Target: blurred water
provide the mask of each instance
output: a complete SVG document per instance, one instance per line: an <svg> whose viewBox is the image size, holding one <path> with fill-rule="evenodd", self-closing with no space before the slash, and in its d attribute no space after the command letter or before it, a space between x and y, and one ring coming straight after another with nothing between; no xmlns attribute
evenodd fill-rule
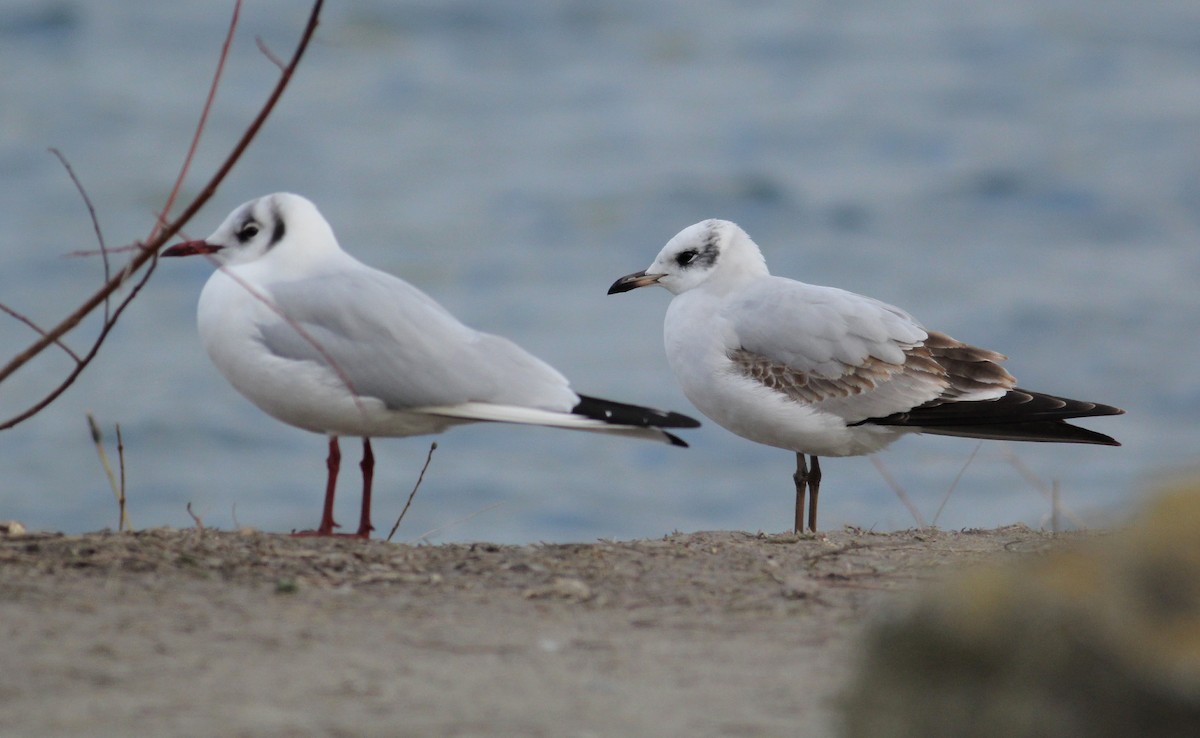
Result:
<svg viewBox="0 0 1200 738"><path fill-rule="evenodd" d="M422 287L471 325L508 336L561 369L581 392L692 412L667 369L660 341L665 291L604 296L613 278L644 267L674 232L708 216L736 220L757 239L775 273L863 292L900 305L960 339L1004 351L1025 387L1124 406L1130 415L1090 424L1123 440L1124 448L983 444L938 522L947 527L1044 522L1049 506L1005 458L1009 448L1038 476L1061 483L1065 505L1093 525L1116 519L1159 477L1193 467L1198 447L1200 342L1200 6L1193 2L717 2L359 2L332 3L300 72L264 131L190 231L204 237L236 204L271 191L295 190L317 201L349 251ZM96 244L86 212L48 146L62 149L88 188L111 246L144 237L177 171L202 103L232 3L0 0L0 301L49 326L101 281L101 262L63 256ZM75 532L115 525L115 506L86 430L84 412L122 427L133 525L188 525L188 500L209 525L287 530L316 524L324 472L322 438L280 425L237 396L210 365L194 332L194 307L207 265L165 262L124 317L94 364L55 405L0 438L0 517ZM433 466L399 536L527 542L642 536L705 528L784 530L790 521L792 457L708 426L687 435L692 450L548 430L469 427L441 436ZM188 190L198 189L264 99L277 70L255 47L255 36L286 57L306 17L301 3L249 0ZM913 523L868 459L827 462L822 522L888 529ZM879 456L928 517L977 445L960 439L909 438ZM420 467L429 439L379 441L377 527L390 528ZM0 387L0 410L7 417L66 370L63 356L48 355ZM27 327L0 319L5 361L31 341ZM358 504L357 478L348 467L338 517L352 524ZM96 329L93 319L70 339L80 347Z"/></svg>

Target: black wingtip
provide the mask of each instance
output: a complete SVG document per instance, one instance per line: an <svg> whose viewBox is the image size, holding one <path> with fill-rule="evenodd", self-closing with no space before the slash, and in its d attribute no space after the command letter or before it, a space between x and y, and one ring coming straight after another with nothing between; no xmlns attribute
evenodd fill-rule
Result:
<svg viewBox="0 0 1200 738"><path fill-rule="evenodd" d="M580 395L580 402L572 409L572 413L618 425L660 428L694 428L700 426L700 422L684 414ZM679 440L671 436L673 443ZM679 441L676 445L686 445Z"/></svg>
<svg viewBox="0 0 1200 738"><path fill-rule="evenodd" d="M1087 444L1111 446L1121 446L1120 442L1108 435L1074 425L1061 420L1059 421L1044 421L1013 424L1007 428L1014 433L1012 440ZM1103 413L1109 415L1116 413Z"/></svg>
<svg viewBox="0 0 1200 738"><path fill-rule="evenodd" d="M677 436L668 432L662 431L670 443L674 446L684 448L688 448L690 445Z"/></svg>
<svg viewBox="0 0 1200 738"><path fill-rule="evenodd" d="M874 418L861 422L882 425L915 427L926 433L1003 440L1054 442L1120 446L1119 442L1109 436L1064 422L1071 419L1125 414L1123 409L1105 404L1076 400L1025 390L1017 387L998 399L960 402L936 400L908 411L883 418Z"/></svg>
<svg viewBox="0 0 1200 738"><path fill-rule="evenodd" d="M912 426L921 432L938 435L1009 441L1086 444L1110 446L1121 446L1120 442L1109 436L1059 420L997 423Z"/></svg>

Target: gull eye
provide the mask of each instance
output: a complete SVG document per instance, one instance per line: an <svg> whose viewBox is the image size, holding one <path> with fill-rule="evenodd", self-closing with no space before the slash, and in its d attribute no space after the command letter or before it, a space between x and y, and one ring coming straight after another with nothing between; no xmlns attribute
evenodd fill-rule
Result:
<svg viewBox="0 0 1200 738"><path fill-rule="evenodd" d="M677 254L676 261L679 266L684 267L688 266L696 257L698 253L695 249L690 249Z"/></svg>
<svg viewBox="0 0 1200 738"><path fill-rule="evenodd" d="M244 243L254 238L259 232L259 227L257 223L251 221L243 225L236 234L237 237L240 242Z"/></svg>

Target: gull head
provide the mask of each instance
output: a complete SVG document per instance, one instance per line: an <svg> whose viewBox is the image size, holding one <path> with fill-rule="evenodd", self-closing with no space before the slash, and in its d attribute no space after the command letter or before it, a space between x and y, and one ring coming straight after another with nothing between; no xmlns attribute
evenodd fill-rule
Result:
<svg viewBox="0 0 1200 738"><path fill-rule="evenodd" d="M656 283L676 295L703 285L720 289L729 289L737 286L747 279L769 274L759 248L740 227L730 221L709 219L685 228L667 242L654 261L646 270L621 277L609 289L608 294L623 292Z"/></svg>
<svg viewBox="0 0 1200 738"><path fill-rule="evenodd" d="M275 193L246 202L230 213L213 234L202 240L181 242L163 250L161 256L169 257L210 254L222 265L234 265L248 263L275 254L291 259L315 255L330 249L339 249L331 228L311 201L299 195L288 193Z"/></svg>

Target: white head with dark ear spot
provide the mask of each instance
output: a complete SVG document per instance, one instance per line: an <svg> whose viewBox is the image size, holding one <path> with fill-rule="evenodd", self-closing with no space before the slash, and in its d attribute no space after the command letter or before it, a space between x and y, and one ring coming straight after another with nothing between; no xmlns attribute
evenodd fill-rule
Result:
<svg viewBox="0 0 1200 738"><path fill-rule="evenodd" d="M290 193L275 193L247 202L236 208L212 234L202 241L184 242L163 251L162 256L181 256L202 253L212 254L220 263L231 266L250 263L269 256L292 263L319 257L324 254L341 251L331 228L311 201L301 196Z"/></svg>
<svg viewBox="0 0 1200 738"><path fill-rule="evenodd" d="M622 292L651 284L659 284L676 295L703 285L720 290L731 289L748 279L768 275L768 271L762 255L757 246L742 229L730 221L710 219L685 228L668 241L649 268L644 271L623 277L610 287L609 293Z"/></svg>

